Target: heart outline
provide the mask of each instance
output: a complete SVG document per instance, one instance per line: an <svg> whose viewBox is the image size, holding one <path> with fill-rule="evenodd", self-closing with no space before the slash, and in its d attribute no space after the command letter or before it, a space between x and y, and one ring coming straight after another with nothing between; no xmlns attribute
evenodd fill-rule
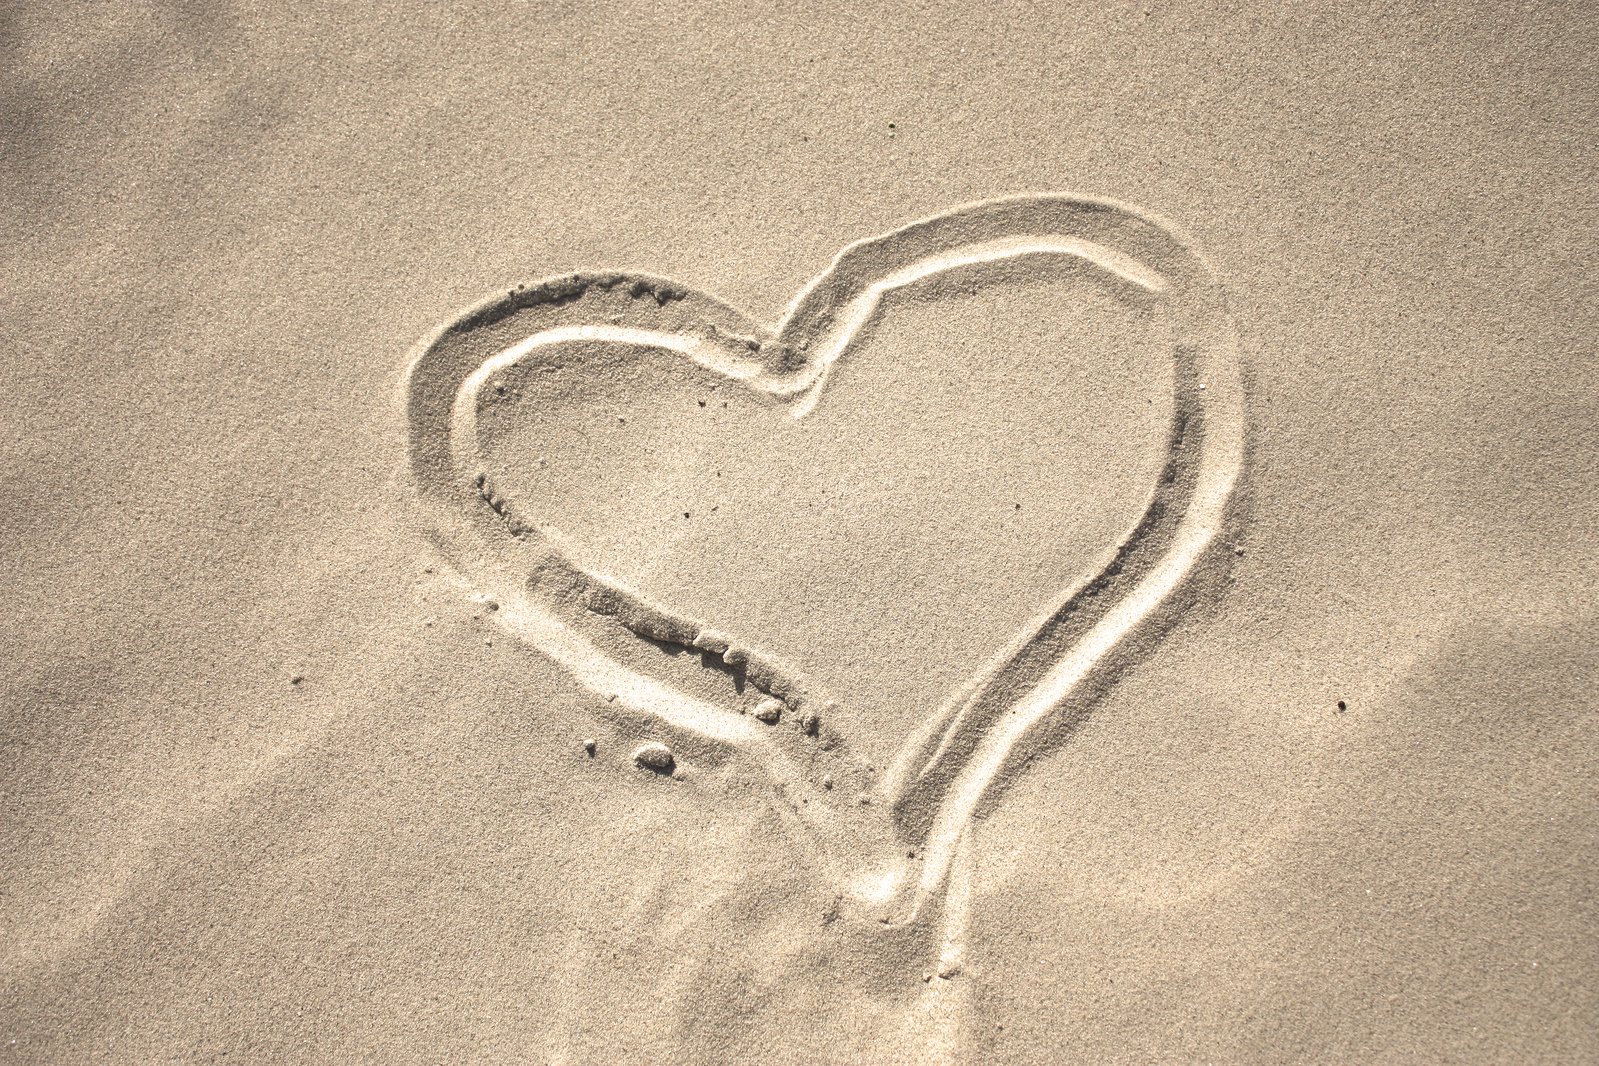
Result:
<svg viewBox="0 0 1599 1066"><path fill-rule="evenodd" d="M1171 227L1114 200L1051 194L1015 196L970 204L849 245L796 296L775 328L764 328L718 298L654 275L626 272L562 275L486 299L441 324L417 345L403 383L411 474L433 517L436 541L478 592L500 602L497 622L556 661L625 716L714 744L761 767L822 869L867 910L894 926L915 921L943 888L971 820L1047 721L1086 712L1124 663L1130 637L1163 631L1161 617L1223 529L1244 459L1244 396L1236 342L1220 283ZM806 775L769 730L624 664L614 642L582 628L600 614L639 636L676 643L733 662L731 641L575 564L557 535L522 522L495 492L475 449L478 394L491 375L553 345L577 339L672 351L746 387L790 404L790 415L804 418L826 386L829 372L888 291L950 268L1027 256L1090 267L1169 310L1174 326L1175 405L1167 461L1147 509L1098 575L1067 588L907 741L875 792L884 802L875 821L856 811L798 801ZM749 665L796 707L809 696L783 668L756 658ZM622 297L637 323L621 326L581 306L595 297ZM516 342L482 351L485 328L491 338L524 333ZM920 852L914 865L902 859L907 842Z"/></svg>

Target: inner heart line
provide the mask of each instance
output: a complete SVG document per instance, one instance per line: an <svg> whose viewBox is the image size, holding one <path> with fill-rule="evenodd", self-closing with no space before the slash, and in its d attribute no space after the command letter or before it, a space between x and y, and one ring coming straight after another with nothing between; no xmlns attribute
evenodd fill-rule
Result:
<svg viewBox="0 0 1599 1066"><path fill-rule="evenodd" d="M776 329L765 329L714 297L653 275L611 272L562 276L494 296L444 323L419 345L404 383L411 472L433 517L437 542L477 593L501 605L495 620L606 698L603 710L637 731L655 731L708 765L735 758L760 768L821 869L858 908L889 925L909 925L935 908L972 818L1029 754L1079 720L1118 672L1176 618L1179 591L1222 532L1243 461L1244 404L1236 341L1218 284L1206 266L1165 226L1124 205L1101 199L1041 194L973 204L850 246L795 298ZM565 539L498 493L480 451L478 412L496 375L574 341L674 353L788 407L794 419L812 412L833 368L892 291L950 270L1021 259L1095 273L1130 301L1159 305L1172 322L1175 395L1164 466L1145 509L1099 574L1062 591L907 742L880 780L854 756L801 674L750 646L578 565ZM642 643L688 650L771 697L800 729L778 730L654 677L638 651Z"/></svg>

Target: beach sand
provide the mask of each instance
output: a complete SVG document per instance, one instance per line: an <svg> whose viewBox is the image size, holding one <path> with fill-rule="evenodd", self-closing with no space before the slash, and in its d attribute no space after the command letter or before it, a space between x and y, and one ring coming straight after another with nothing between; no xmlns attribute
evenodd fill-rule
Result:
<svg viewBox="0 0 1599 1066"><path fill-rule="evenodd" d="M1599 663L1594 640L1599 504L1592 108L1599 20L1578 5L1415 12L1349 6L936 6L552 5L496 10L14 4L1 19L0 168L5 321L0 743L0 1055L10 1062L635 1062L1586 1061L1599 1057Z"/></svg>

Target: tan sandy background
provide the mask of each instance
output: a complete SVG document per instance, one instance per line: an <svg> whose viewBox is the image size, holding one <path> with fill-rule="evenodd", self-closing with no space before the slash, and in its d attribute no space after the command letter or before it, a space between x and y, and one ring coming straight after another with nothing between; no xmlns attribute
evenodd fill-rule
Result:
<svg viewBox="0 0 1599 1066"><path fill-rule="evenodd" d="M1124 678L1070 743L1031 767L978 830L964 1056L968 1061L1585 1061L1599 1056L1596 587L1595 15L1580 4L1418 10L1347 5L853 5L551 4L501 10L19 4L0 14L4 322L0 770L0 1052L7 1061L823 1061L869 1057L886 1023L852 981L784 983L805 938L777 903L809 898L761 804L733 804L584 756L594 697L500 631L448 580L409 515L397 394L409 347L437 320L505 285L567 270L618 265L673 276L769 318L846 243L966 201L1033 189L1108 194L1180 225L1230 288L1246 351L1252 442L1242 556L1224 593Z"/></svg>

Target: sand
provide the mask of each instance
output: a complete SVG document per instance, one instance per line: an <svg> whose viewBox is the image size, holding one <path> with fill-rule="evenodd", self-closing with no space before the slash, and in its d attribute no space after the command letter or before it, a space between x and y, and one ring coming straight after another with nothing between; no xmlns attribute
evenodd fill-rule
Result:
<svg viewBox="0 0 1599 1066"><path fill-rule="evenodd" d="M1577 7L1413 14L1378 9L829 7L805 15L708 6L327 12L17 6L7 16L4 100L5 529L0 1046L16 1062L277 1061L633 1062L1580 1061L1598 1057L1595 474L1593 16Z"/></svg>

